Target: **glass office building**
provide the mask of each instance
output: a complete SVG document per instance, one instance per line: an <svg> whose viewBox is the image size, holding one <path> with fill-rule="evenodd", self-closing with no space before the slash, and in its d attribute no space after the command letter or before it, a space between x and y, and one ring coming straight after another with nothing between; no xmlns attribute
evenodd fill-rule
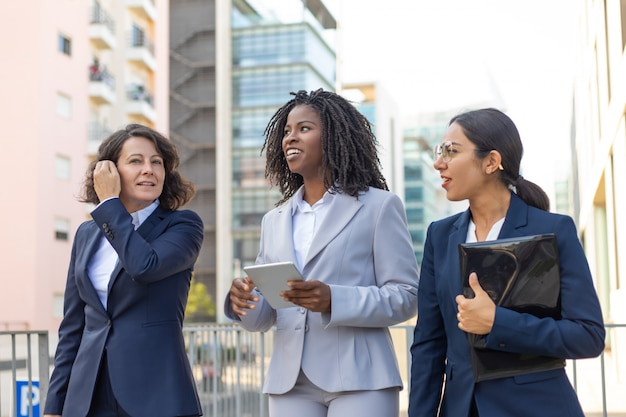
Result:
<svg viewBox="0 0 626 417"><path fill-rule="evenodd" d="M335 91L336 77L336 56L332 45L327 41L328 31L333 31L335 27L334 21L326 10L325 19L319 20L300 1L295 0L301 7L288 16L278 16L278 12L270 9L258 9L256 13L243 14L239 9L233 10L232 55L233 60L232 77L232 213L233 253L236 268L254 263L258 250L261 218L281 198L277 188L272 188L264 178L265 162L264 155L259 155L264 141L263 133L267 123L278 108L291 98L290 91L323 89ZM324 7L319 2L316 7Z"/></svg>

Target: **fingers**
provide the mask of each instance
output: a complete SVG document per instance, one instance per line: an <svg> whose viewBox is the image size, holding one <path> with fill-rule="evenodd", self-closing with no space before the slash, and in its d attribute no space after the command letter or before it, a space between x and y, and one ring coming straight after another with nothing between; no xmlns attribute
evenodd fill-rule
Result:
<svg viewBox="0 0 626 417"><path fill-rule="evenodd" d="M286 300L315 312L331 312L331 291L329 286L318 280L313 280L309 281L289 281L288 286L292 289L281 292L281 296Z"/></svg>
<svg viewBox="0 0 626 417"><path fill-rule="evenodd" d="M119 174L116 166L114 162L109 160L103 160L96 163L93 174L94 188L101 202L102 201L108 198L119 196L121 191L121 183Z"/></svg>
<svg viewBox="0 0 626 417"><path fill-rule="evenodd" d="M236 278L232 283L229 293L229 297L232 307L234 313L240 316L244 316L247 314L247 310L256 308L255 303L259 301L259 297L251 293L255 286L252 280L248 278Z"/></svg>

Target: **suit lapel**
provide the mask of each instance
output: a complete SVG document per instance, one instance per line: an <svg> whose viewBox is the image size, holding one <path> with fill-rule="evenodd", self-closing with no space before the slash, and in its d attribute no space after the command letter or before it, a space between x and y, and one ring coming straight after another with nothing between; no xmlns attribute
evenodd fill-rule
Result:
<svg viewBox="0 0 626 417"><path fill-rule="evenodd" d="M342 193L336 193L332 198L328 212L323 222L319 226L313 239L302 269L312 260L327 246L329 242L337 236L346 226L361 208L364 204L359 199Z"/></svg>
<svg viewBox="0 0 626 417"><path fill-rule="evenodd" d="M268 225L272 232L272 236L288 236L288 239L281 238L272 240L272 246L276 250L272 249L272 253L277 253L281 254L281 258L286 255L286 260L290 261L297 265L293 240L293 235L292 210L293 196L288 202L277 208L277 216L272 223Z"/></svg>
<svg viewBox="0 0 626 417"><path fill-rule="evenodd" d="M506 238L519 237L525 235L523 228L527 225L528 213L528 205L515 194L511 192L511 201L505 217L505 221L498 236L499 239Z"/></svg>
<svg viewBox="0 0 626 417"><path fill-rule="evenodd" d="M80 241L77 241L77 246L83 246L77 250L75 270L76 278L80 283L84 290L84 296L89 299L89 305L98 305L104 308L89 276L88 272L89 262L93 257L97 250L101 241L104 237L100 230L94 222L87 224L81 233Z"/></svg>
<svg viewBox="0 0 626 417"><path fill-rule="evenodd" d="M450 293L454 302L457 295L462 293L460 264L458 247L462 243L466 242L470 218L470 212L469 207L465 212L460 215L453 225L453 229L448 240L447 257L452 263L451 268L453 277L447 281L450 287Z"/></svg>
<svg viewBox="0 0 626 417"><path fill-rule="evenodd" d="M140 226L137 231L146 241L150 241L160 234L161 228L155 227L172 211L165 210L159 205L155 210ZM118 257L118 260L114 269L111 274L111 278L108 285L108 289L109 295L113 285L122 271L123 267Z"/></svg>

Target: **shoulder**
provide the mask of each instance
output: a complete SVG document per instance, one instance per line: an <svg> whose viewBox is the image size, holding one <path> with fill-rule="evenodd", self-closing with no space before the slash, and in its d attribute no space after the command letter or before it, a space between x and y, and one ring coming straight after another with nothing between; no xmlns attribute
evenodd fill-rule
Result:
<svg viewBox="0 0 626 417"><path fill-rule="evenodd" d="M198 223L202 224L202 220L201 218L195 211L186 209L182 210L178 209L180 210L169 211L165 211L165 213L169 213L170 216L173 216L173 218L183 219L187 221L197 222Z"/></svg>
<svg viewBox="0 0 626 417"><path fill-rule="evenodd" d="M390 202L402 203L400 197L396 194L390 191L371 187L366 191L359 193L358 197L353 197L343 194L347 198L351 198L359 200L364 203L379 204L386 204Z"/></svg>
<svg viewBox="0 0 626 417"><path fill-rule="evenodd" d="M459 220L466 212L460 212L442 219L434 221L430 224L429 229L438 230L447 230L453 228Z"/></svg>
<svg viewBox="0 0 626 417"><path fill-rule="evenodd" d="M529 206L528 209L528 224L544 224L547 226L554 228L559 228L563 227L568 228L575 228L575 224L573 220L570 216L562 214L544 211L535 207Z"/></svg>

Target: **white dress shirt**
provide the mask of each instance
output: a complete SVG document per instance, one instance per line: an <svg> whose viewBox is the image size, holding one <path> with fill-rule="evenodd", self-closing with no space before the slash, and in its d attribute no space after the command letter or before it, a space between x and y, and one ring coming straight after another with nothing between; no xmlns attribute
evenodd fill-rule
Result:
<svg viewBox="0 0 626 417"><path fill-rule="evenodd" d="M99 247L89 262L88 269L88 275L105 309L107 308L108 290L108 285L113 271L119 259L118 255L103 234L100 240ZM133 219L132 222L135 226L135 231L145 220L159 205L159 200L157 199L152 204L145 208L136 212L130 213ZM108 200L101 201L99 205Z"/></svg>
<svg viewBox="0 0 626 417"><path fill-rule="evenodd" d="M304 190L303 185L294 195L292 202L292 218L293 240L295 251L296 265L301 272L313 239L320 225L328 213L331 199L335 196L327 191L320 200L312 205L303 200Z"/></svg>
<svg viewBox="0 0 626 417"><path fill-rule="evenodd" d="M499 234L506 218L502 218L493 225L486 238L485 241L497 240ZM474 222L470 218L466 240L466 243L470 243L477 242L476 231L476 226Z"/></svg>

